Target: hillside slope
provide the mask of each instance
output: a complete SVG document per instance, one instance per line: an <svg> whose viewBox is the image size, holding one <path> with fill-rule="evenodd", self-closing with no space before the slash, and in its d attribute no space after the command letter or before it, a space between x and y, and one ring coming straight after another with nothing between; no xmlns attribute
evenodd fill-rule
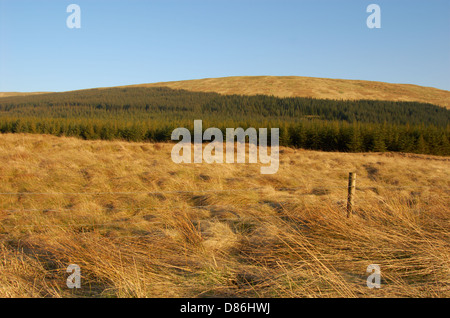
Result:
<svg viewBox="0 0 450 318"><path fill-rule="evenodd" d="M416 102L373 100L337 100L296 97L285 98L263 95L224 95L214 92L197 92L167 87L113 87L115 88L92 89L58 93L0 98L0 133L39 133L80 137L84 139L101 139L105 140L120 139L130 141L169 141L173 130L178 127L192 128L194 120L201 119L206 127L217 127L223 131L228 127L258 128L279 127L281 145L314 150L353 152L388 151L441 155L450 156L450 109L431 104Z"/></svg>
<svg viewBox="0 0 450 318"><path fill-rule="evenodd" d="M25 96L36 95L40 94L44 94L47 92L0 92L0 97L8 97Z"/></svg>
<svg viewBox="0 0 450 318"><path fill-rule="evenodd" d="M156 83L148 84L133 85L131 86L150 87L156 87L161 86L192 91L207 92L215 92L223 94L231 94L254 95L260 94L267 95L273 95L279 97L307 97L333 99L356 100L363 99L378 100L411 101L425 102L450 108L450 92L430 87L425 87L407 84L392 84L388 83L357 80L350 80L304 77L289 76L244 76L240 77L210 78L205 79Z"/></svg>
<svg viewBox="0 0 450 318"><path fill-rule="evenodd" d="M442 90L434 88L408 84L395 84L380 82L357 80L351 80L305 77L292 76L237 76L233 77L211 78L192 80L176 81L120 86L118 87L168 87L174 89L182 89L197 92L214 92L226 95L230 94L247 95L272 95L278 97L308 97L324 99L361 100L361 99L376 100L407 101L424 102L450 108L450 91ZM45 92L30 92L26 93L14 92L0 92L0 97L24 96L29 95L42 94Z"/></svg>

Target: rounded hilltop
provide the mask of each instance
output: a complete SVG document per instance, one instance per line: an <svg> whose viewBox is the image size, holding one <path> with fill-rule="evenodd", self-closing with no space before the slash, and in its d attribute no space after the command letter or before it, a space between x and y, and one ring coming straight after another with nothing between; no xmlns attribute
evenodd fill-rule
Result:
<svg viewBox="0 0 450 318"><path fill-rule="evenodd" d="M271 95L279 97L306 97L332 99L355 100L367 99L374 100L411 101L424 102L450 108L450 92L431 87L426 87L409 84L397 84L369 81L291 76L235 76L233 77L210 78L191 80L153 83L149 84L130 85L136 87L156 87L160 86L191 91L204 92L214 92L222 94L255 95Z"/></svg>

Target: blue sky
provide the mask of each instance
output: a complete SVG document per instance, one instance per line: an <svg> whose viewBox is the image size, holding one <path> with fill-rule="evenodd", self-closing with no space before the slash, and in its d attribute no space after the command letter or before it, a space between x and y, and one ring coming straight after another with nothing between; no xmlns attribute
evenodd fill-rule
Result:
<svg viewBox="0 0 450 318"><path fill-rule="evenodd" d="M214 77L246 75L288 75L369 80L397 83L408 83L450 90L450 0L389 0L385 1L373 0L159 0L69 0L0 0L0 91L61 91L88 88ZM70 29L66 27L67 6L72 3L81 6L81 29ZM381 29L368 29L366 8L373 2L381 7Z"/></svg>

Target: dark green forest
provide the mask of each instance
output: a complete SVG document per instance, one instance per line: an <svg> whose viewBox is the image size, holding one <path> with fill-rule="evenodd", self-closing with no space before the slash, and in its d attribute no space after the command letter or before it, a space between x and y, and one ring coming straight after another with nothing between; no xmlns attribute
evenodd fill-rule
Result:
<svg viewBox="0 0 450 318"><path fill-rule="evenodd" d="M262 95L253 96L225 95L159 88L122 88L93 89L70 92L0 98L0 133L39 133L95 139L160 142L170 140L171 131L180 126L193 130L193 120L203 119L203 128L216 127L224 131L228 127L280 128L280 145L327 151L364 152L397 151L450 156L450 110L435 105L413 102L378 101L368 100L349 101L306 98L280 98Z"/></svg>

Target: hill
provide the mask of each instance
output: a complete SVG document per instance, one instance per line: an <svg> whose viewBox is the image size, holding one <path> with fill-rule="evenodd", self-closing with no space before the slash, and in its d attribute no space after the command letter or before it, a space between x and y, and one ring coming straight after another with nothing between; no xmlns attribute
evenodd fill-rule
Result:
<svg viewBox="0 0 450 318"><path fill-rule="evenodd" d="M260 94L281 97L307 97L323 99L366 100L414 101L434 104L450 108L450 92L434 88L408 84L393 84L381 82L356 80L351 80L287 76L239 76L237 77L212 78L192 80L154 83L150 84L132 85L140 87L158 87L162 86L177 89L183 89L191 91L204 92L216 92L222 94L231 94L254 95Z"/></svg>
<svg viewBox="0 0 450 318"><path fill-rule="evenodd" d="M117 87L25 96L4 97L0 99L0 132L31 133L47 133L62 136L77 136L87 139L123 139L131 141L170 141L173 129L180 127L192 129L194 119L202 119L205 127L216 127L225 132L226 128L267 128L272 127L280 129L280 141L282 145L315 150L354 152L381 151L411 152L438 155L450 155L450 110L436 105L415 102L367 100L348 101L297 97L279 97L263 95L223 95L211 92L197 92L165 87Z"/></svg>
<svg viewBox="0 0 450 318"><path fill-rule="evenodd" d="M0 98L5 97L25 96L36 95L41 94L45 94L49 92L0 92Z"/></svg>
<svg viewBox="0 0 450 318"><path fill-rule="evenodd" d="M413 101L433 104L450 108L450 92L445 90L409 84L394 84L382 82L369 81L290 76L233 76L235 77L211 78L193 80L177 81L121 86L118 87L166 87L197 92L214 92L226 95L234 94L243 95L272 95L278 97L308 97L320 99L359 100ZM28 93L0 92L0 97L21 96L36 94L43 94L42 92Z"/></svg>

